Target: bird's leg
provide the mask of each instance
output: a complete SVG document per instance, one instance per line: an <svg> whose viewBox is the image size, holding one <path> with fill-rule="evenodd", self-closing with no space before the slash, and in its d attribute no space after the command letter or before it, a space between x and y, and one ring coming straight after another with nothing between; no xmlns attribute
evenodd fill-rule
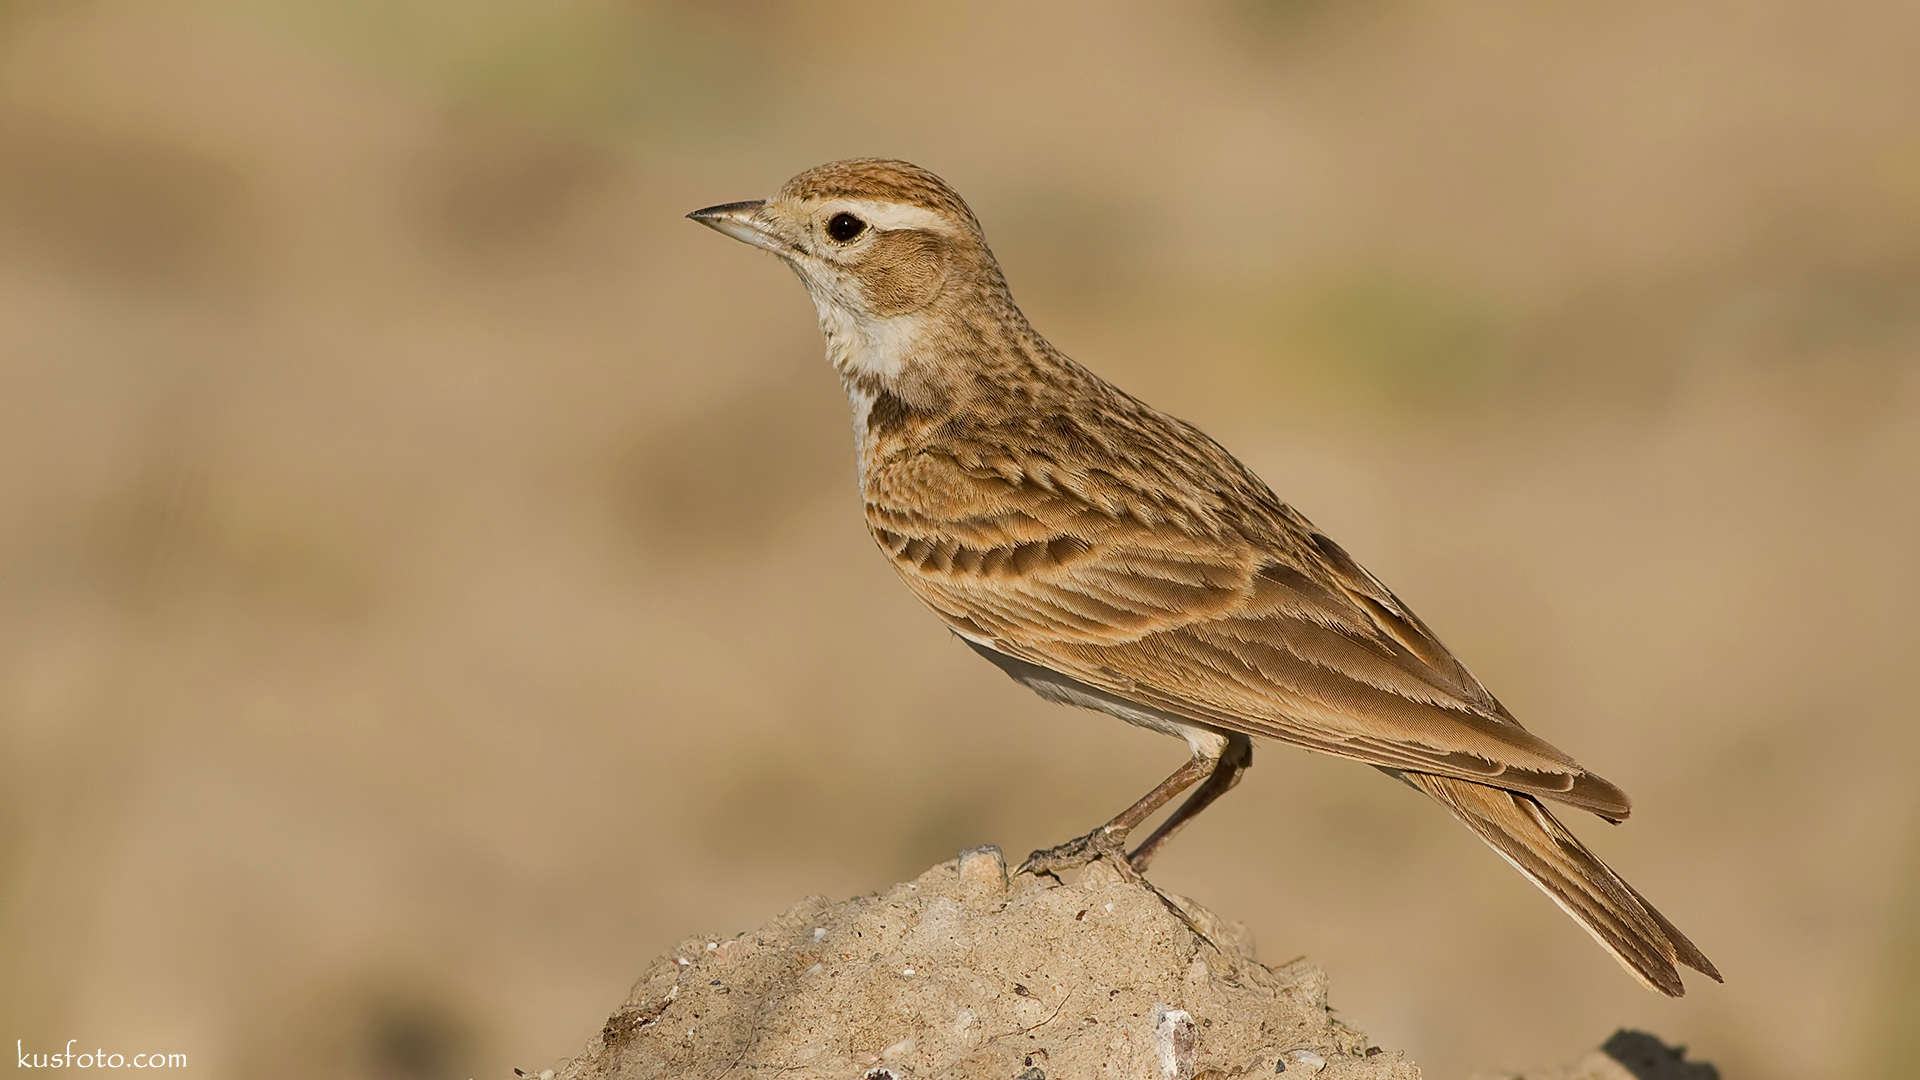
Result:
<svg viewBox="0 0 1920 1080"><path fill-rule="evenodd" d="M1197 753L1148 793L1109 822L1086 835L1048 849L1033 851L1017 872L1040 873L1082 867L1102 856L1117 857L1124 853L1126 839L1130 832L1168 802L1206 776L1216 773L1220 758ZM1127 874L1132 868L1126 859L1114 858L1113 862Z"/></svg>
<svg viewBox="0 0 1920 1080"><path fill-rule="evenodd" d="M1177 832L1209 805L1236 785L1251 764L1252 746L1250 738L1243 734L1230 734L1228 743L1209 776L1165 822L1129 856L1129 862L1134 870L1143 874L1158 851Z"/></svg>

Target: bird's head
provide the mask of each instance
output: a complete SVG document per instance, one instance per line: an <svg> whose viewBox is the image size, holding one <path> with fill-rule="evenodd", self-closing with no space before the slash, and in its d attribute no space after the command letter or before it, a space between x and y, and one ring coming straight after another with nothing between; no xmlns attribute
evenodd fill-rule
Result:
<svg viewBox="0 0 1920 1080"><path fill-rule="evenodd" d="M912 344L936 321L977 301L1003 298L1007 288L970 208L936 175L903 161L856 159L825 164L797 175L770 199L717 205L692 212L688 217L746 243L774 252L789 264L805 284L815 302L833 361L845 371L887 377L898 373Z"/></svg>

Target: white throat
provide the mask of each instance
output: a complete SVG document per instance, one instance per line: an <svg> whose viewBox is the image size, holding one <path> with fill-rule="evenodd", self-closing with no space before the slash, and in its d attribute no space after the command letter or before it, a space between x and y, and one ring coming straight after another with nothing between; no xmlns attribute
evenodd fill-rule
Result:
<svg viewBox="0 0 1920 1080"><path fill-rule="evenodd" d="M876 319L856 317L845 308L828 298L816 296L815 301L829 361L842 374L875 378L889 384L904 369L911 351L919 341L925 322L917 313Z"/></svg>
<svg viewBox="0 0 1920 1080"><path fill-rule="evenodd" d="M844 307L816 295L816 304L828 358L848 391L860 484L864 486L867 469L867 430L870 413L881 390L893 386L907 365L922 336L925 320L917 313L878 319L856 317Z"/></svg>

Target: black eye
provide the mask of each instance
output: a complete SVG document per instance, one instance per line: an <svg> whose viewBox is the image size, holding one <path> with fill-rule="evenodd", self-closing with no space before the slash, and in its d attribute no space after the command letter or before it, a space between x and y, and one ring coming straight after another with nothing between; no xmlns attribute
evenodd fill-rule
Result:
<svg viewBox="0 0 1920 1080"><path fill-rule="evenodd" d="M866 228L866 223L851 214L843 212L834 215L827 224L828 235L837 242L846 243L858 237Z"/></svg>

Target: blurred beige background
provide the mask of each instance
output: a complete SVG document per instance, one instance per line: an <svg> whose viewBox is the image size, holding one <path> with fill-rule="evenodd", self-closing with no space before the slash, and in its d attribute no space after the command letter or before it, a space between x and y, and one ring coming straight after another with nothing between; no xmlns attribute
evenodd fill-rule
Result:
<svg viewBox="0 0 1920 1080"><path fill-rule="evenodd" d="M1572 823L1702 945L1729 977L1673 1003L1643 992L1547 901L1437 809L1367 769L1269 745L1245 784L1170 849L1156 879L1251 925L1271 963L1305 953L1328 965L1344 1013L1442 1078L1569 1059L1622 1025L1645 1026L1750 1079L1920 1076L1920 831L1914 698L1920 598L1920 9L1910 4L1741 2L1554 6L1441 2L971 5L963 18L900 5L513 0L0 2L0 983L0 1040L186 1052L200 1077L498 1077L576 1052L647 960L687 934L751 927L806 894L876 890L979 842L1021 853L1102 821L1181 759L1173 741L1042 703L961 648L893 579L858 519L847 417L802 290L778 263L681 220L695 206L767 194L796 170L843 155L900 155L940 171L972 200L1030 317L1063 350L1224 441L1408 599L1522 719L1636 797L1626 826Z"/></svg>

